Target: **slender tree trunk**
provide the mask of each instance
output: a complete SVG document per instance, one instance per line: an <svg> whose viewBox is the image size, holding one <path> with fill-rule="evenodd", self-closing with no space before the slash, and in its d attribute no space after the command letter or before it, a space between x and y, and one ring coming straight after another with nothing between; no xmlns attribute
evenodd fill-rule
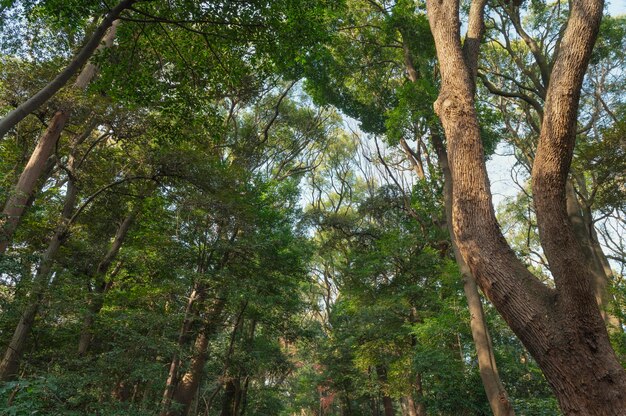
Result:
<svg viewBox="0 0 626 416"><path fill-rule="evenodd" d="M26 306L22 314L2 360L0 363L0 380L5 381L14 378L18 372L20 359L25 347L28 336L30 332L49 283L50 273L57 253L67 235L69 224L69 220L73 211L78 192L71 180L68 185L62 216L62 219L48 245L46 252L43 254L39 267L33 280L33 286Z"/></svg>
<svg viewBox="0 0 626 416"><path fill-rule="evenodd" d="M32 197L35 190L35 186L46 166L46 162L52 154L71 113L71 105L58 110L51 120L46 130L40 138L37 144L4 207L0 221L0 256L4 254L10 244L27 205L27 201ZM88 62L74 83L74 89L85 90L95 76L96 66ZM118 22L112 20L104 27L107 31L101 48L110 47L113 43ZM102 35L96 39L96 47L104 34L104 29ZM130 0L122 2L132 4Z"/></svg>
<svg viewBox="0 0 626 416"><path fill-rule="evenodd" d="M171 362L165 388L161 402L161 409L160 416L166 416L175 415L170 408L172 400L175 398L176 392L180 384L178 378L178 373L181 362L179 352L188 342L192 325L197 320L200 309L204 306L206 294L206 285L199 281L195 283L187 304L181 329L178 340L178 350L174 355ZM213 247L207 257L199 260L198 270L201 271L211 262L215 253L215 247ZM230 255L230 251L226 251L215 268L220 271L228 262ZM220 298L216 302L214 306L214 310L218 308L220 315L225 303L225 299L219 294ZM234 231L228 240L228 245L233 244L238 234L238 229L236 226ZM221 224L218 229L216 242L220 240L224 230ZM215 327L211 330L215 333Z"/></svg>
<svg viewBox="0 0 626 416"><path fill-rule="evenodd" d="M249 386L251 377L247 375L244 379L244 382L241 391L241 399L240 401L241 403L239 407L239 415L241 416L245 415L247 407L248 402L248 398Z"/></svg>
<svg viewBox="0 0 626 416"><path fill-rule="evenodd" d="M418 372L415 379L415 395L417 399L417 403L414 403L415 410L416 412L416 416L427 416L426 408L424 402L423 404L423 399L424 395L422 381L421 376Z"/></svg>
<svg viewBox="0 0 626 416"><path fill-rule="evenodd" d="M245 368L239 374L236 381L238 388L234 406L234 410L233 415L236 416L243 415L247 404L247 396L250 379L250 376ZM257 324L256 318L250 321L250 328L244 340L244 348L249 355L252 351ZM243 320L241 320L241 324L243 327ZM243 383L240 381L243 380Z"/></svg>
<svg viewBox="0 0 626 416"><path fill-rule="evenodd" d="M376 372L380 386L380 390L382 395L383 407L385 416L394 416L393 402L391 398L386 391L387 375L386 369L382 366L378 365L380 366L376 366Z"/></svg>
<svg viewBox="0 0 626 416"><path fill-rule="evenodd" d="M172 416L186 416L201 378L205 363L208 357L208 341L215 334L222 319L222 313L226 302L224 298L218 298L213 305L204 324L195 341L189 370L183 375L176 387L172 396L173 401L181 405L180 410L169 410L167 415Z"/></svg>
<svg viewBox="0 0 626 416"><path fill-rule="evenodd" d="M480 130L474 105L471 63L476 61L463 53L460 40L459 5L457 0L442 1L427 0L427 9L441 70L442 86L435 107L446 133L453 181L453 227L459 251L483 290L537 362L556 396L565 415L626 415L626 373L619 363L610 345L607 332L595 299L592 273L567 216L565 186L575 140L575 123L582 81L597 33L602 13L602 0L572 0L569 20L554 64L548 89L543 122L532 174L534 199L541 243L549 263L556 287L552 290L535 278L519 260L503 238L494 213L482 146ZM483 23L481 9L478 22Z"/></svg>
<svg viewBox="0 0 626 416"><path fill-rule="evenodd" d="M610 331L621 330L618 318L609 312L609 299L608 288L610 284L612 273L605 256L597 240L597 236L590 212L585 212L580 203L577 196L572 182L568 180L566 186L566 192L567 212L575 234L586 256L590 261L590 270L593 275L593 279L596 301L599 307L602 317Z"/></svg>
<svg viewBox="0 0 626 416"><path fill-rule="evenodd" d="M220 416L235 416L235 406L238 393L238 389L234 378L229 377L224 386L224 393L222 401L222 406Z"/></svg>
<svg viewBox="0 0 626 416"><path fill-rule="evenodd" d="M446 151L442 141L436 131L436 127L432 127L432 143L437 154L437 158L444 180L444 204L447 228L449 233L455 258L463 277L464 291L468 304L470 315L470 327L477 355L481 379L494 416L511 416L515 414L510 402L506 391L499 375L488 329L480 297L475 279L460 253L456 243L452 225L453 182ZM406 142L401 145L419 178L424 179L424 171ZM409 78L413 82L417 82L418 73L415 69L406 41L404 41L405 61ZM468 48L479 48L475 42L466 44Z"/></svg>
<svg viewBox="0 0 626 416"><path fill-rule="evenodd" d="M80 336L78 350L79 355L83 355L88 351L93 335L93 326L95 318L103 306L104 302L104 296L108 287L105 277L113 261L116 257L136 216L137 213L134 209L122 222L118 228L113 241L107 252L97 267L94 273L93 278L95 282L94 293L88 304L88 310L83 320L83 325Z"/></svg>
<svg viewBox="0 0 626 416"><path fill-rule="evenodd" d="M376 397L372 397L370 400L370 407L372 412L372 416L380 416L380 411L377 398Z"/></svg>
<svg viewBox="0 0 626 416"><path fill-rule="evenodd" d="M91 67L90 71L92 78L95 71L95 67L87 62L92 55L101 47L101 41L107 42L105 35L109 29L114 23L122 11L131 6L137 0L123 0L109 12L80 51L69 64L57 77L28 100L6 115L0 122L0 139L14 126L44 103L63 87L77 71L87 63L87 67ZM89 83L87 79L85 85Z"/></svg>
<svg viewBox="0 0 626 416"><path fill-rule="evenodd" d="M68 158L67 169L69 173L65 198L60 220L54 234L50 240L46 251L42 256L39 267L33 280L33 286L26 306L23 312L2 360L0 364L0 380L7 380L16 376L19 366L20 358L23 352L28 336L33 325L41 303L49 284L50 275L54 261L58 251L68 234L71 220L75 207L78 195L78 189L75 183L75 166L77 159L77 152L79 147L89 136L95 127L93 123L84 133L75 137L72 143L72 149Z"/></svg>
<svg viewBox="0 0 626 416"><path fill-rule="evenodd" d="M185 311L183 323L179 335L177 345L179 351L183 349L189 339L191 327L197 316L197 305L203 305L206 292L204 285L200 282L196 282L194 288L189 297ZM178 350L172 358L164 391L161 403L162 410L160 414L162 416L168 415L169 410L177 382L178 372L180 365L180 358Z"/></svg>

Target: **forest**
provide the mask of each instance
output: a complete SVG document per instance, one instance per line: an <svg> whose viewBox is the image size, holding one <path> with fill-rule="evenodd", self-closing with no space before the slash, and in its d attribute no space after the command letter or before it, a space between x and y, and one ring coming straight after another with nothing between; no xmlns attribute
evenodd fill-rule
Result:
<svg viewBox="0 0 626 416"><path fill-rule="evenodd" d="M261 416L626 416L626 15L597 0L0 0L0 415Z"/></svg>

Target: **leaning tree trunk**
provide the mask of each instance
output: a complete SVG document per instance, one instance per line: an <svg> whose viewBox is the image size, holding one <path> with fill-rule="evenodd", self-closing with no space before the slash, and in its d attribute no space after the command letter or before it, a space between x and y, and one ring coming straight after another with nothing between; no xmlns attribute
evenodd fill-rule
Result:
<svg viewBox="0 0 626 416"><path fill-rule="evenodd" d="M446 214L446 221L451 240L454 255L463 278L463 286L470 314L470 328L476 349L481 379L494 416L513 416L515 413L511 405L506 391L501 381L496 363L495 356L475 278L462 256L456 243L452 226L453 222L452 218L453 182L446 151L439 136L435 132L432 136L433 144L437 152L439 165L444 177L444 203Z"/></svg>
<svg viewBox="0 0 626 416"><path fill-rule="evenodd" d="M0 363L0 380L9 380L16 376L18 371L20 359L25 347L27 339L33 325L44 295L47 289L54 259L59 249L67 235L70 220L77 197L78 191L71 180L68 185L61 221L49 243L46 251L42 257L39 267L33 280L33 286L26 306L23 312L2 360Z"/></svg>
<svg viewBox="0 0 626 416"><path fill-rule="evenodd" d="M53 80L25 102L20 105L0 120L0 138L2 138L7 132L24 118L33 112L61 89L78 70L85 65L94 52L100 48L102 39L106 44L107 42L105 35L109 29L114 23L122 11L126 9L138 0L124 0L112 9L111 9L83 47L66 68ZM86 68L90 68L91 76L95 73L95 67L88 63Z"/></svg>
<svg viewBox="0 0 626 416"><path fill-rule="evenodd" d="M602 13L602 0L572 0L571 13L551 75L541 132L532 174L533 193L541 242L554 278L555 289L547 287L528 271L507 244L495 219L474 99L474 80L472 68L475 56L464 56L460 40L459 4L457 0L428 0L427 9L439 61L442 83L435 109L441 120L446 134L453 181L453 227L459 250L482 289L537 362L558 400L562 411L567 415L626 415L626 373L619 363L612 348L595 299L592 273L567 216L565 186L575 140L575 123L582 81L597 33ZM482 25L482 10L478 22Z"/></svg>
<svg viewBox="0 0 626 416"><path fill-rule="evenodd" d="M46 251L42 256L39 267L33 280L33 285L27 303L2 360L0 364L0 380L7 380L16 376L19 366L20 358L25 347L26 341L36 318L41 302L48 286L53 263L58 251L68 234L78 195L78 189L75 182L77 155L79 146L88 138L95 127L95 123L92 123L83 134L77 135L73 140L70 154L67 163L68 179L65 199L59 223L54 234L50 240Z"/></svg>
<svg viewBox="0 0 626 416"><path fill-rule="evenodd" d="M470 327L477 355L481 379L494 416L513 416L515 413L511 405L506 391L499 375L488 329L475 279L460 253L457 246L452 226L452 203L453 189L452 178L447 155L442 141L434 126L432 136L432 143L437 154L438 163L444 178L444 204L446 220L446 226L450 235L454 256L463 277L465 295L468 302L468 307L470 314ZM414 83L418 81L418 73L414 65L408 44L403 33L404 58L409 80ZM419 160L403 139L401 145L414 170L420 179L425 178L424 171ZM466 49L471 50L478 47L476 42L466 42ZM473 24L474 37L479 37L481 29ZM480 7L481 2L473 8Z"/></svg>
<svg viewBox="0 0 626 416"><path fill-rule="evenodd" d="M222 313L226 303L225 298L219 297L212 306L201 329L196 338L193 349L191 361L189 369L182 377L176 386L172 395L172 400L179 405L173 409L167 409L166 415L171 416L185 416L187 415L201 379L204 366L208 357L208 342L217 331L222 319Z"/></svg>
<svg viewBox="0 0 626 416"><path fill-rule="evenodd" d="M56 111L47 128L39 140L4 207L0 221L0 256L4 254L10 244L27 205L35 190L35 185L41 176L47 161L52 154L71 113L71 106L67 106ZM91 63L87 63L77 78L73 87L79 90L85 90L94 78L97 71L95 65ZM97 48L100 49L112 46L119 20L110 20L102 30L106 32L103 44ZM102 35L97 40L96 45L101 41ZM131 3L131 1L126 1L120 4Z"/></svg>
<svg viewBox="0 0 626 416"><path fill-rule="evenodd" d="M104 297L108 287L105 277L113 261L117 255L136 216L137 211L133 210L122 222L118 228L113 241L107 252L98 265L93 275L94 283L94 291L87 307L87 311L83 319L83 325L80 336L78 350L79 355L86 354L90 346L93 336L93 326L95 318L102 308L104 304Z"/></svg>

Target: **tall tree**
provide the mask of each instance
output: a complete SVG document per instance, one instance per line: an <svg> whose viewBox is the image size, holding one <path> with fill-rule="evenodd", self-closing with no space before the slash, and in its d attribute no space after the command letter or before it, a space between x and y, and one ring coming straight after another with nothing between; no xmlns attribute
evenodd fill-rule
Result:
<svg viewBox="0 0 626 416"><path fill-rule="evenodd" d="M474 91L478 47L484 30L484 2L472 1L465 48L461 46L458 1L437 2L427 1L428 15L437 50L442 80L441 91L434 107L445 129L453 181L453 226L459 249L484 291L539 364L559 401L562 411L567 414L620 415L626 407L626 373L619 363L612 348L595 299L589 266L576 237L566 211L566 181L575 142L575 123L582 83L602 16L602 1L574 1L555 61L552 65L541 132L534 162L532 180L540 237L554 277L555 288L548 287L535 278L517 258L503 238L494 215L475 106Z"/></svg>
<svg viewBox="0 0 626 416"><path fill-rule="evenodd" d="M4 254L11 242L14 233L26 208L27 202L33 195L36 184L45 168L46 163L52 154L72 111L72 105L68 104L57 110L38 142L23 170L2 211L0 243L0 255ZM105 29L98 29L103 32L97 39L96 45L99 45L98 49L103 49L112 46L118 21L107 16ZM81 92L87 88L95 76L97 68L94 63L87 63L82 70L74 83L73 88ZM131 3L130 2L115 12L114 18L126 7ZM92 49L82 63L91 55ZM103 44L99 44L101 39L105 40ZM47 95L53 95L55 91Z"/></svg>
<svg viewBox="0 0 626 416"><path fill-rule="evenodd" d="M314 65L309 82L311 92L318 100L334 104L361 121L361 128L369 132L385 133L388 142L400 146L420 181L443 179L443 212L433 213L434 220L432 226L445 228L453 240L451 215L452 211L452 182L446 153L440 131L428 102L435 101L434 93L438 80L433 77L434 49L424 14L419 12L412 1L393 2L358 1L348 2L345 27L336 35L336 40ZM476 348L483 383L495 415L510 415L514 413L499 375L477 287L473 275L458 252L456 244L452 241L452 251L463 274L464 288L471 314L470 325ZM431 137L441 175L425 166L430 158L425 147L427 135ZM409 143L414 141L417 148L413 150Z"/></svg>

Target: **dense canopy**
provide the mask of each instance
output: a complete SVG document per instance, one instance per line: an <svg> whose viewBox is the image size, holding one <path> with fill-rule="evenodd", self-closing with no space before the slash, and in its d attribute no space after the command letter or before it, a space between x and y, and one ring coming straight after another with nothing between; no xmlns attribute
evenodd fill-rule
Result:
<svg viewBox="0 0 626 416"><path fill-rule="evenodd" d="M118 0L6 0L0 6L0 415L124 415L289 416L626 415L626 18L597 0L544 1L460 0Z"/></svg>

